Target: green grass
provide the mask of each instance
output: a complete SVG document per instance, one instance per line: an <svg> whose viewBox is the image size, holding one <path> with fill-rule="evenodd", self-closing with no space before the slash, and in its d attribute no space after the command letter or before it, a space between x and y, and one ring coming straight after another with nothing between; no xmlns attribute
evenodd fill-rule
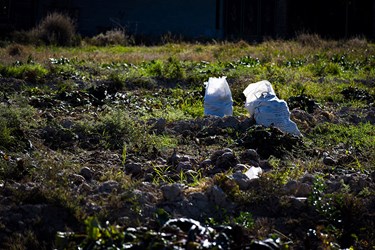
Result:
<svg viewBox="0 0 375 250"><path fill-rule="evenodd" d="M26 146L25 143L24 133L29 131L32 127L36 125L36 111L25 103L21 98L15 95L10 97L13 99L14 97L14 103L8 106L0 103L0 149L8 151L19 150Z"/></svg>
<svg viewBox="0 0 375 250"><path fill-rule="evenodd" d="M318 126L314 129L314 134L317 138L317 144L321 146L329 144L334 144L343 143L347 145L350 145L360 150L365 152L369 150L375 150L375 134L374 125L367 123L363 123L355 125L351 125L337 124L326 123Z"/></svg>
<svg viewBox="0 0 375 250"><path fill-rule="evenodd" d="M373 124L367 123L362 123L355 125L324 123L325 124L318 125L309 136L313 141L315 146L324 149L329 152L333 150L334 147L345 149L345 155L354 155L355 157L354 161L349 165L353 168L362 171L366 170L369 171L373 171L375 162L374 151L375 153L375 129Z"/></svg>
<svg viewBox="0 0 375 250"><path fill-rule="evenodd" d="M40 80L47 75L49 71L43 66L40 64L29 64L15 63L14 65L8 66L4 66L0 67L0 74L5 76L7 77L11 77L23 79L35 83Z"/></svg>

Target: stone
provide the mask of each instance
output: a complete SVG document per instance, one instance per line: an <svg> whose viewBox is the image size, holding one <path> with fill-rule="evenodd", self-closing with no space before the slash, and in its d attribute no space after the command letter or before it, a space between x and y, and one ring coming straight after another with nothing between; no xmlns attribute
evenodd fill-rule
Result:
<svg viewBox="0 0 375 250"><path fill-rule="evenodd" d="M246 132L250 127L256 124L255 120L252 116L251 118L247 117L247 118L243 120L243 121L239 123L238 128L238 130L242 132Z"/></svg>
<svg viewBox="0 0 375 250"><path fill-rule="evenodd" d="M160 118L153 122L152 128L151 126L151 131L157 134L161 134L165 131L166 123L166 119L162 118Z"/></svg>
<svg viewBox="0 0 375 250"><path fill-rule="evenodd" d="M86 182L86 179L81 175L75 174L71 174L70 177L70 181L77 185L79 185Z"/></svg>
<svg viewBox="0 0 375 250"><path fill-rule="evenodd" d="M65 119L66 120L63 120L61 124L64 128L68 129L72 128L74 124L73 121Z"/></svg>
<svg viewBox="0 0 375 250"><path fill-rule="evenodd" d="M217 185L213 185L210 190L210 194L212 198L211 198L216 205L223 208L227 207L228 204L227 197L226 193L218 186Z"/></svg>
<svg viewBox="0 0 375 250"><path fill-rule="evenodd" d="M375 124L375 111L370 111L364 119L364 123L368 122L372 124Z"/></svg>
<svg viewBox="0 0 375 250"><path fill-rule="evenodd" d="M326 193L332 193L336 192L340 190L342 186L342 183L340 181L332 180L328 180L325 182L326 188L327 186L326 191Z"/></svg>
<svg viewBox="0 0 375 250"><path fill-rule="evenodd" d="M188 161L183 161L185 162L179 162L176 168L176 169L178 172L191 169L192 168L192 164Z"/></svg>
<svg viewBox="0 0 375 250"><path fill-rule="evenodd" d="M186 203L183 207L185 208L189 215L189 217L198 219L205 215L209 213L212 208L211 204L208 198L204 193L200 192L196 192L189 194L188 199Z"/></svg>
<svg viewBox="0 0 375 250"><path fill-rule="evenodd" d="M219 150L215 151L211 156L210 159L213 165L214 164L215 164L217 160L224 152L224 150Z"/></svg>
<svg viewBox="0 0 375 250"><path fill-rule="evenodd" d="M156 163L160 164L158 165L163 165L167 164L167 160L161 157L159 157L156 159Z"/></svg>
<svg viewBox="0 0 375 250"><path fill-rule="evenodd" d="M291 207L292 205L293 210L298 210L296 211L304 210L307 206L308 202L307 204L307 198L305 197L290 197Z"/></svg>
<svg viewBox="0 0 375 250"><path fill-rule="evenodd" d="M238 164L238 161L233 152L225 152L220 156L218 157L215 163L215 167L216 167L227 170L237 165L235 164Z"/></svg>
<svg viewBox="0 0 375 250"><path fill-rule="evenodd" d="M79 174L83 176L86 180L87 181L91 181L93 177L93 173L94 174L92 170L91 169L87 167L84 167L80 170Z"/></svg>
<svg viewBox="0 0 375 250"><path fill-rule="evenodd" d="M168 158L167 163L168 164L174 166L176 166L181 159L181 157L178 153L177 155L177 152L175 148L171 156Z"/></svg>
<svg viewBox="0 0 375 250"><path fill-rule="evenodd" d="M146 192L141 190L135 189L132 193L139 203L140 204L152 203L156 203L157 202L157 198L155 196L152 192Z"/></svg>
<svg viewBox="0 0 375 250"><path fill-rule="evenodd" d="M301 179L302 184L303 183L307 183L312 184L314 183L315 179L314 175L313 175L309 173L305 174Z"/></svg>
<svg viewBox="0 0 375 250"><path fill-rule="evenodd" d="M311 185L307 183L298 183L299 185L298 184L298 189L296 195L296 197L307 197L311 194L312 190L312 185Z"/></svg>
<svg viewBox="0 0 375 250"><path fill-rule="evenodd" d="M212 165L212 163L211 159L207 159L203 161L199 164L199 168L206 169Z"/></svg>
<svg viewBox="0 0 375 250"><path fill-rule="evenodd" d="M226 116L221 119L217 120L217 122L213 125L217 125L216 126L223 129L228 128L234 128L238 127L239 123L239 121L236 117L232 116Z"/></svg>
<svg viewBox="0 0 375 250"><path fill-rule="evenodd" d="M246 175L239 171L236 172L232 174L234 175L231 176L233 179L238 185L241 190L247 190L249 186L249 182L250 180Z"/></svg>
<svg viewBox="0 0 375 250"><path fill-rule="evenodd" d="M291 195L295 195L297 192L298 186L298 182L295 180L291 180L285 185L284 189L287 194Z"/></svg>
<svg viewBox="0 0 375 250"><path fill-rule="evenodd" d="M125 173L128 174L132 175L133 176L137 176L142 175L142 164L137 162L133 162L125 164Z"/></svg>
<svg viewBox="0 0 375 250"><path fill-rule="evenodd" d="M250 163L255 162L259 164L260 158L256 150L252 149L247 149L240 155L240 159L242 163Z"/></svg>
<svg viewBox="0 0 375 250"><path fill-rule="evenodd" d="M203 209L208 206L209 201L208 198L204 193L200 192L193 192L195 193L191 193L188 198L189 198L189 200L195 204L198 208Z"/></svg>
<svg viewBox="0 0 375 250"><path fill-rule="evenodd" d="M315 120L313 116L314 115L312 115L308 113L304 110L300 109L296 108L298 109L293 109L291 112L291 118L292 120L305 121L310 125L314 125L315 124Z"/></svg>
<svg viewBox="0 0 375 250"><path fill-rule="evenodd" d="M81 192L86 193L91 192L92 189L91 189L90 185L86 183L82 183L78 188L77 192L78 191L79 193L83 193Z"/></svg>
<svg viewBox="0 0 375 250"><path fill-rule="evenodd" d="M324 156L326 157L323 157L323 163L328 166L333 166L337 164L336 159L335 161L332 157L328 156Z"/></svg>
<svg viewBox="0 0 375 250"><path fill-rule="evenodd" d="M263 168L262 169L267 171L268 170L272 169L273 167L269 162L268 160L261 160L259 163L259 167Z"/></svg>
<svg viewBox="0 0 375 250"><path fill-rule="evenodd" d="M375 182L375 171L372 171L372 173L370 175L373 182Z"/></svg>
<svg viewBox="0 0 375 250"><path fill-rule="evenodd" d="M182 195L183 185L177 183L164 185L161 188L161 189L163 196L166 201L177 201L182 199Z"/></svg>
<svg viewBox="0 0 375 250"><path fill-rule="evenodd" d="M109 180L105 182L100 185L98 190L99 190L100 193L110 193L112 192L120 186L118 182L113 180Z"/></svg>
<svg viewBox="0 0 375 250"><path fill-rule="evenodd" d="M233 170L236 172L239 171L243 172L248 170L248 169L251 167L245 164L237 164L234 168Z"/></svg>
<svg viewBox="0 0 375 250"><path fill-rule="evenodd" d="M187 155L183 155L182 157L181 155L180 161L187 162L189 162L193 164L197 164L197 163L196 159L191 156Z"/></svg>

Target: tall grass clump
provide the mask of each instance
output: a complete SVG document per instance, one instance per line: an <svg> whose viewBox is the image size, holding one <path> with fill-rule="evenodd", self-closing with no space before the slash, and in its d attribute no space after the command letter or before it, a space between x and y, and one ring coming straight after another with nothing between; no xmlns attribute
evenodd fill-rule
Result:
<svg viewBox="0 0 375 250"><path fill-rule="evenodd" d="M56 12L54 12L49 14L42 20L38 26L34 31L36 37L43 41L45 44L49 45L68 46L75 45L76 41L76 35L75 24L73 20L69 16Z"/></svg>

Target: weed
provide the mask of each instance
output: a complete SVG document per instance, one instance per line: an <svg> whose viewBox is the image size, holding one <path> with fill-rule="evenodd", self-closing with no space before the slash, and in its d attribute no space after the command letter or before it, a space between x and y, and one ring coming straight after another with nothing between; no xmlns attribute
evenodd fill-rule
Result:
<svg viewBox="0 0 375 250"><path fill-rule="evenodd" d="M315 209L320 215L334 223L338 224L342 222L341 218L341 214L337 207L335 206L335 202L334 197L325 194L326 186L323 178L318 176L315 180L313 184L313 189L310 196L308 198L309 204L315 208Z"/></svg>
<svg viewBox="0 0 375 250"><path fill-rule="evenodd" d="M111 83L111 86L113 90L120 90L124 88L125 84L125 77L122 73L116 72L111 72L109 76L108 75L108 79Z"/></svg>
<svg viewBox="0 0 375 250"><path fill-rule="evenodd" d="M186 114L194 118L201 117L202 117L204 112L203 105L203 100L201 99L195 100L197 99L192 100L187 98L186 100L185 98L179 106L180 110Z"/></svg>
<svg viewBox="0 0 375 250"><path fill-rule="evenodd" d="M170 165L165 167L157 166L153 168L155 174L153 179L153 183L157 184L168 183L174 183L173 179L170 177L168 173L171 169Z"/></svg>
<svg viewBox="0 0 375 250"><path fill-rule="evenodd" d="M223 191L231 198L234 199L239 196L240 192L240 190L238 185L234 180L229 178L226 174L222 173L221 173L214 175L214 183L224 190Z"/></svg>
<svg viewBox="0 0 375 250"><path fill-rule="evenodd" d="M122 159L122 166L124 166L126 162L127 154L127 148L125 143L123 146L121 157Z"/></svg>
<svg viewBox="0 0 375 250"><path fill-rule="evenodd" d="M104 115L97 126L98 133L104 135L105 135L105 142L107 142L109 147L117 149L123 148L124 142L128 144L132 147L137 145L141 136L140 134L141 132L137 127L135 121L131 119L127 113L118 109Z"/></svg>
<svg viewBox="0 0 375 250"><path fill-rule="evenodd" d="M189 180L190 178L190 183L189 185L193 187L195 186L199 186L201 181L203 177L202 170L200 169L194 173L190 172L188 178Z"/></svg>
<svg viewBox="0 0 375 250"><path fill-rule="evenodd" d="M183 79L186 77L186 73L183 66L181 62L174 57L170 57L167 61L165 66L163 74L166 78L175 79Z"/></svg>
<svg viewBox="0 0 375 250"><path fill-rule="evenodd" d="M178 141L177 139L167 135L158 135L152 134L147 136L148 140L146 141L148 142L150 147L154 147L159 151L163 152L169 149L176 148L178 143Z"/></svg>
<svg viewBox="0 0 375 250"><path fill-rule="evenodd" d="M146 68L146 70L150 76L159 77L159 78L163 77L164 65L164 63L160 60L152 60L148 65Z"/></svg>
<svg viewBox="0 0 375 250"><path fill-rule="evenodd" d="M273 180L276 185L283 185L287 184L287 182L291 180L300 178L304 173L303 168L304 167L299 165L299 163L295 164L289 161L283 162L279 159L278 159L273 156L271 156L268 161L269 163L272 167L272 171L270 171L265 175L269 178Z"/></svg>

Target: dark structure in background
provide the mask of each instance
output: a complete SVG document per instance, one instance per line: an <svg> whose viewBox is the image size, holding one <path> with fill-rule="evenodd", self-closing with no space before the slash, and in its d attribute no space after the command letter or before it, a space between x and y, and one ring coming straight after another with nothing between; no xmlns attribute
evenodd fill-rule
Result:
<svg viewBox="0 0 375 250"><path fill-rule="evenodd" d="M20 29L28 29L34 26L35 23L38 18L37 13L37 0L0 0L0 32L4 33L15 30Z"/></svg>
<svg viewBox="0 0 375 250"><path fill-rule="evenodd" d="M364 36L371 39L375 38L375 0L311 0L307 1L295 0L224 0L224 33L226 38L231 38L256 39L268 37L277 38L289 38L294 36L299 33L315 33L327 38L347 38L357 36Z"/></svg>
<svg viewBox="0 0 375 250"><path fill-rule="evenodd" d="M311 1L289 0L288 5L287 18L288 16L288 34L292 34L294 30L301 31L307 31L311 33L317 33L325 37L337 38L350 37L361 35L371 38L375 37L375 0L317 0Z"/></svg>
<svg viewBox="0 0 375 250"><path fill-rule="evenodd" d="M163 0L125 0L121 1L107 0L0 0L0 30L2 34L15 30L27 30L33 27L49 12L56 11L68 14L77 21L78 32L85 36L95 35L106 30L122 27L135 36L159 37L164 34L169 33L191 39L225 39L232 40L243 39L251 41L267 38L290 38L299 33L315 33L327 38L347 38L355 36L364 36L370 39L375 38L375 0L311 0L307 1L295 0L191 0L187 1Z"/></svg>
<svg viewBox="0 0 375 250"><path fill-rule="evenodd" d="M230 39L234 39L257 40L266 37L287 37L286 29L287 25L286 14L286 6L287 4L285 0L225 0L224 3L224 33L226 38Z"/></svg>

